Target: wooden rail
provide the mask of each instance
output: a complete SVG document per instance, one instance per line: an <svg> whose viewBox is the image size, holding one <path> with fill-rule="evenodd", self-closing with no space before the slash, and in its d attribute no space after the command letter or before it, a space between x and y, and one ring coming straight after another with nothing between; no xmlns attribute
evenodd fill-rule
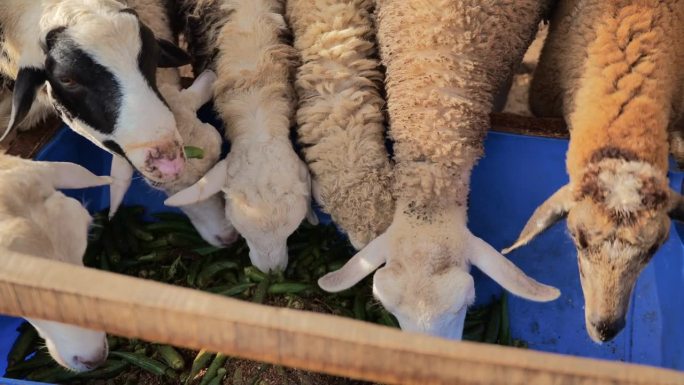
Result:
<svg viewBox="0 0 684 385"><path fill-rule="evenodd" d="M320 372L390 384L547 385L551 384L684 385L684 373L635 365L578 358L483 344L447 341L337 317L258 305L197 291L70 265L0 250L0 313L66 322L119 335L195 349L204 348L234 356Z"/></svg>

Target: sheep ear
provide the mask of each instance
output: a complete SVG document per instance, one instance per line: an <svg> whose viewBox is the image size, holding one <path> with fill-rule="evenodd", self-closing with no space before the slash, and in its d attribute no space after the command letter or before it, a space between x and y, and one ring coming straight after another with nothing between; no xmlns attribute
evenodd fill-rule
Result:
<svg viewBox="0 0 684 385"><path fill-rule="evenodd" d="M538 235L561 219L565 217L570 209L575 203L572 197L572 192L569 185L565 185L557 191L539 207L535 211L532 216L528 221L521 233L517 241L511 246L503 250L502 253L506 254L526 244Z"/></svg>
<svg viewBox="0 0 684 385"><path fill-rule="evenodd" d="M158 44L160 51L157 67L160 68L171 68L180 67L191 63L191 57L182 49L170 41L163 39L157 39Z"/></svg>
<svg viewBox="0 0 684 385"><path fill-rule="evenodd" d="M529 277L509 260L480 238L471 235L470 244L470 262L507 290L516 295L531 300L541 302L551 301L559 297L560 291L553 287L542 284Z"/></svg>
<svg viewBox="0 0 684 385"><path fill-rule="evenodd" d="M671 189L670 198L670 208L669 215L673 220L684 221L684 197L680 194L672 190Z"/></svg>
<svg viewBox="0 0 684 385"><path fill-rule="evenodd" d="M8 135L16 129L19 124L21 124L28 114L35 100L38 91L44 84L47 79L44 69L32 67L24 67L19 70L14 86L12 101L11 117L7 128L0 138L0 142L4 141Z"/></svg>
<svg viewBox="0 0 684 385"><path fill-rule="evenodd" d="M318 284L324 290L330 292L337 292L345 290L351 287L363 279L374 271L386 261L389 248L385 235L381 235L370 243L363 249L353 257L340 269L334 272L329 273L319 279Z"/></svg>
<svg viewBox="0 0 684 385"><path fill-rule="evenodd" d="M192 93L195 97L191 99L196 103L192 106L193 110L197 110L202 106L212 100L213 96L214 84L217 80L217 76L212 70L205 70L196 78L190 87L182 91L184 93Z"/></svg>
<svg viewBox="0 0 684 385"><path fill-rule="evenodd" d="M110 175L111 175L113 181L110 187L110 202L109 219L113 218L121 204L124 198L126 192L130 186L134 170L128 161L124 158L117 155L113 155Z"/></svg>
<svg viewBox="0 0 684 385"><path fill-rule="evenodd" d="M320 223L318 218L314 210L313 205L313 199L310 199L306 216L307 221L311 224L311 225L316 226ZM309 173L307 169L307 178L309 191L312 191L312 182L310 173Z"/></svg>
<svg viewBox="0 0 684 385"><path fill-rule="evenodd" d="M224 159L216 164L206 175L193 185L177 193L166 200L165 203L168 206L184 206L194 204L205 200L221 191L226 185L228 180L227 175L228 160Z"/></svg>
<svg viewBox="0 0 684 385"><path fill-rule="evenodd" d="M306 217L307 220L311 225L316 226L320 223L319 219L316 214L314 210L312 205L309 205L309 206Z"/></svg>
<svg viewBox="0 0 684 385"><path fill-rule="evenodd" d="M40 162L47 167L47 176L51 179L54 189L78 189L106 185L111 184L112 178L105 176L98 176L81 166L73 163L63 162Z"/></svg>

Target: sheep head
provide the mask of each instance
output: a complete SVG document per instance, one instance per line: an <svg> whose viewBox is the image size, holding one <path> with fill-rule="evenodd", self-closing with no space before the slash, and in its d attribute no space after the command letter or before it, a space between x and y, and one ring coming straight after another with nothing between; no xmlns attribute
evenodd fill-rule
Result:
<svg viewBox="0 0 684 385"><path fill-rule="evenodd" d="M109 152L124 157L147 178L161 182L177 179L185 164L182 144L173 115L159 94L156 83L157 68L178 66L188 64L190 59L187 54L170 42L156 38L152 31L140 21L134 11L115 1L94 1L67 0L45 4L37 33L26 31L20 36L22 51L18 63L18 71L13 92L13 102L9 126L0 137L0 142L26 118L39 92L45 89L49 100L59 115L72 129Z"/></svg>
<svg viewBox="0 0 684 385"><path fill-rule="evenodd" d="M349 288L384 264L374 275L373 292L387 310L396 316L403 330L420 332L432 335L456 339L461 339L466 311L474 300L475 290L473 278L469 273L470 265L475 265L512 293L536 301L551 301L559 296L559 290L539 283L529 277L485 242L469 232L466 226L466 208L455 206L421 219L413 216L407 205L400 205L393 222L385 233L371 242L339 270L328 274L319 280L319 287L330 292L337 292Z"/></svg>
<svg viewBox="0 0 684 385"><path fill-rule="evenodd" d="M607 158L589 163L578 183L564 186L538 208L531 217L515 244L503 252L507 253L526 244L539 234L562 218L567 217L567 226L577 250L579 273L585 301L585 322L588 333L594 341L599 343L613 339L624 327L631 294L639 274L668 237L671 217L680 219L684 217L684 202L679 194L669 189L666 176L648 163L632 160Z"/></svg>
<svg viewBox="0 0 684 385"><path fill-rule="evenodd" d="M2 182L2 189L0 193L0 247L11 250L82 266L82 258L87 246L88 227L92 218L77 200L67 197L55 189L64 188L83 188L111 183L111 178L96 176L80 166L68 163L35 162L12 157L1 156L0 161L0 178ZM60 365L75 371L91 370L104 362L107 356L108 349L105 333L45 320L29 319L46 342L49 353Z"/></svg>
<svg viewBox="0 0 684 385"><path fill-rule="evenodd" d="M92 330L61 323L43 320L33 319L27 319L36 329L41 337L45 340L48 351L53 359L61 366L77 372L82 372L94 369L101 365L106 361L108 354L108 346L105 332Z"/></svg>
<svg viewBox="0 0 684 385"><path fill-rule="evenodd" d="M165 84L160 87L160 91L165 96L178 125L178 130L185 144L200 147L204 151L202 159L188 159L185 167L178 180L164 183L144 179L148 184L169 194L176 193L193 184L215 165L220 156L222 140L221 136L213 126L202 122L197 116L197 110L213 98L213 85L217 77L212 71L207 70L200 74L189 88L180 91L175 85ZM212 245L219 247L229 245L237 239L237 232L224 214L224 205L223 198L216 194L203 201L183 208L184 212L189 218L203 239ZM127 160L118 156L113 157L111 172L113 182L110 188L110 218L116 213L130 185L134 170Z"/></svg>
<svg viewBox="0 0 684 385"><path fill-rule="evenodd" d="M311 184L309 170L294 151L289 139L266 136L262 138L239 139L235 141L227 158L220 162L199 182L169 198L165 203L171 206L181 206L199 202L219 191L224 191L226 202L226 215L241 235L245 238L250 249L250 259L255 266L264 272L284 270L288 264L287 239L298 227L306 216L314 224L317 220L311 209Z"/></svg>

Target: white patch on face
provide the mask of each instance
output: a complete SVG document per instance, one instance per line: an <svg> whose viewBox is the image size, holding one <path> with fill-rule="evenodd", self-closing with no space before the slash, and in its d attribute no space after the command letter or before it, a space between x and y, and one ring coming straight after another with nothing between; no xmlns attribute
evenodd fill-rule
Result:
<svg viewBox="0 0 684 385"><path fill-rule="evenodd" d="M636 212L642 208L642 201L643 197L640 190L643 186L643 181L649 178L663 178L660 172L651 165L647 163L638 161L626 161L618 159L604 159L595 165L600 171L598 175L598 181L600 189L607 192L604 198L604 203L606 208L618 212Z"/></svg>
<svg viewBox="0 0 684 385"><path fill-rule="evenodd" d="M287 264L286 240L297 229L305 217L310 206L310 185L306 165L301 161L293 150L289 139L268 137L265 141L250 140L234 143L227 160L228 168L227 186L224 190L226 201L226 215L241 235L248 241L252 263L263 271L284 269Z"/></svg>
<svg viewBox="0 0 684 385"><path fill-rule="evenodd" d="M474 282L471 275L457 266L452 266L442 274L438 275L431 274L418 266L412 265L397 269L389 264L375 272L373 286L373 293L388 311L395 315L403 330L422 333L445 338L460 339L463 331L463 324L468 307L473 303L475 295Z"/></svg>
<svg viewBox="0 0 684 385"><path fill-rule="evenodd" d="M108 353L108 347L105 333L61 323L43 320L27 319L36 329L41 337L45 339L46 345L51 356L63 367L79 372L91 370L102 364L106 360Z"/></svg>

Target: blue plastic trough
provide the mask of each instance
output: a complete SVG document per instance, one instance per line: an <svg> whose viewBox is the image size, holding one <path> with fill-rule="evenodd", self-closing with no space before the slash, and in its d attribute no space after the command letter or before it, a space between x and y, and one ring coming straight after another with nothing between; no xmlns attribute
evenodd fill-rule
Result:
<svg viewBox="0 0 684 385"><path fill-rule="evenodd" d="M510 258L528 274L540 281L561 288L562 296L553 303L540 304L511 297L510 304L512 333L514 337L527 341L531 349L580 356L622 361L684 370L684 248L682 242L684 226L673 225L669 240L660 250L640 276L632 298L626 327L614 341L601 345L592 342L585 331L582 294L579 281L575 250L562 221L529 244L513 253ZM471 230L498 249L511 245L533 210L567 180L564 164L568 141L497 133L490 133L486 142L486 155L479 163L473 175L469 217ZM98 174L108 174L111 157L84 139L65 128L43 149L38 158L42 160L69 161L81 164ZM146 206L151 212L170 211L162 205L163 196L150 188L137 177L123 204ZM7 353L17 335L15 330L21 320L0 316L0 373L4 373ZM89 210L95 211L107 208L109 199L108 188L84 191L69 191L71 195L85 203ZM501 288L480 272L475 271L478 302L485 303L501 293ZM684 174L674 171L670 175L673 188L681 192ZM0 378L0 384L29 384Z"/></svg>

